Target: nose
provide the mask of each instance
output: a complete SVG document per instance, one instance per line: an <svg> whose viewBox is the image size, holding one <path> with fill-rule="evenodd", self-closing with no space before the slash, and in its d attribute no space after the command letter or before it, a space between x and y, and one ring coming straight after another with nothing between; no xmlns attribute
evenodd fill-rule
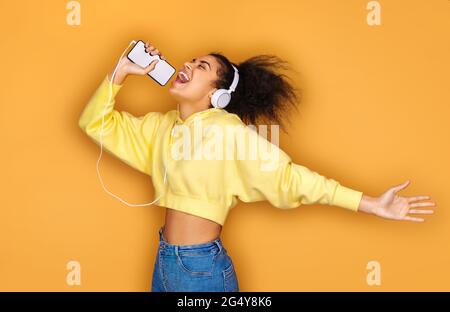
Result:
<svg viewBox="0 0 450 312"><path fill-rule="evenodd" d="M191 65L190 67L190 62L186 62L185 61L184 66L190 70L192 70Z"/></svg>

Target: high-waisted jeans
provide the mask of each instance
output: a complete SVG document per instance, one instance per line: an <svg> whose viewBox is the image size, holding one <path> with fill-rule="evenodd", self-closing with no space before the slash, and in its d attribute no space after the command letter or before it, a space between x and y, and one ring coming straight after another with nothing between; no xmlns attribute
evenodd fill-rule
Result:
<svg viewBox="0 0 450 312"><path fill-rule="evenodd" d="M214 292L239 292L238 282L233 263L222 243L220 237L213 241L199 244L187 245L176 245L170 244L165 240L163 235L164 225L159 228L159 245L158 252L154 266L151 290L153 292L181 292L185 291Z"/></svg>

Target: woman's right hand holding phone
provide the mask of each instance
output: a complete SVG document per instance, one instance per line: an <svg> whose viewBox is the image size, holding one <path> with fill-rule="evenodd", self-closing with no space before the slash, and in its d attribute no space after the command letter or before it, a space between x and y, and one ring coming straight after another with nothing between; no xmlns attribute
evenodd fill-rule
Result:
<svg viewBox="0 0 450 312"><path fill-rule="evenodd" d="M144 68L132 62L128 59L126 55L121 58L114 78L114 83L119 85L123 84L124 81L128 75L146 75L155 68L156 65L159 60L157 59L153 60L148 66ZM150 55L159 55L160 59L165 60L165 57L161 55L160 51L153 46L147 42L145 45L145 52L150 53ZM109 75L109 79L111 80L113 74L114 68Z"/></svg>

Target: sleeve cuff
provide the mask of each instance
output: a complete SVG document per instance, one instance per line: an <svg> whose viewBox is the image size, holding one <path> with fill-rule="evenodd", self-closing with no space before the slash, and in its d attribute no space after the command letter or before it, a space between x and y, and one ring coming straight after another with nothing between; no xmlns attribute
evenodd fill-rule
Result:
<svg viewBox="0 0 450 312"><path fill-rule="evenodd" d="M333 205L351 210L356 212L358 209L360 202L362 198L363 192L357 191L344 186L338 184L335 194L334 199Z"/></svg>
<svg viewBox="0 0 450 312"><path fill-rule="evenodd" d="M123 84L119 84L113 83L112 86L113 96L117 94L120 89L122 88ZM105 77L104 82L108 87L109 89L109 85L111 81L110 80L108 77L108 73Z"/></svg>

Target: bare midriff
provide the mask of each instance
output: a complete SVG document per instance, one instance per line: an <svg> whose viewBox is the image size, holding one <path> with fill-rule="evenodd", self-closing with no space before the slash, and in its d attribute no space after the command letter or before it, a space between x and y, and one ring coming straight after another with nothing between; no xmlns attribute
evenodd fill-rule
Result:
<svg viewBox="0 0 450 312"><path fill-rule="evenodd" d="M163 234L166 241L171 244L178 245L188 245L206 243L214 240L220 237L222 226L214 221L176 210L168 208L166 208L166 214Z"/></svg>

